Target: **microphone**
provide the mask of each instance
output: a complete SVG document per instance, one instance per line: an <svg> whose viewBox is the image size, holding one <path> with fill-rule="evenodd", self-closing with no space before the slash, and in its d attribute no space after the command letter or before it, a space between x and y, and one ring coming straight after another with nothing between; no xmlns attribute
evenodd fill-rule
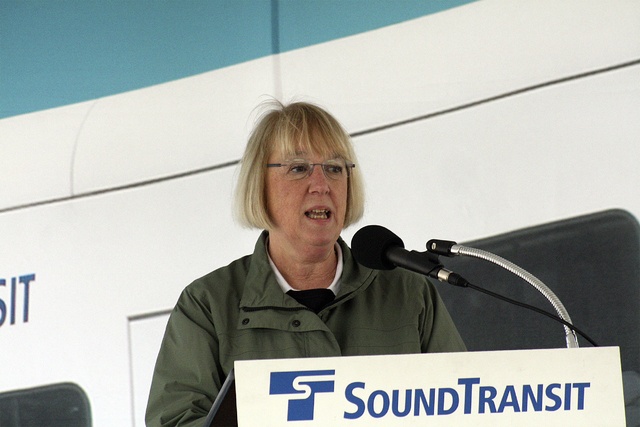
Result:
<svg viewBox="0 0 640 427"><path fill-rule="evenodd" d="M402 239L386 228L378 225L368 225L357 231L353 237L351 245L352 252L357 262L366 267L379 270L389 270L399 267L407 269L450 284L463 287L468 286L468 282L459 275L448 270L440 263L438 255L428 252L409 251L405 249Z"/></svg>

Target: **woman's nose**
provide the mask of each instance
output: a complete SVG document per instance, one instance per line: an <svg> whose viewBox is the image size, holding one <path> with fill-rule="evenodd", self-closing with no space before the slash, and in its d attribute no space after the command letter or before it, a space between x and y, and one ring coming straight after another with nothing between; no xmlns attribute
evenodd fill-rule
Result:
<svg viewBox="0 0 640 427"><path fill-rule="evenodd" d="M328 192L329 188L329 184L328 179L325 175L323 170L322 165L313 165L311 173L309 177L310 183L310 191L323 191Z"/></svg>

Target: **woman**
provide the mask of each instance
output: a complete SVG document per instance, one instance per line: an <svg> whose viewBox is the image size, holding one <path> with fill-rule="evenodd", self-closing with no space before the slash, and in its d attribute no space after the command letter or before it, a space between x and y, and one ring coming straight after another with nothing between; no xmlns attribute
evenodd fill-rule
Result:
<svg viewBox="0 0 640 427"><path fill-rule="evenodd" d="M237 196L239 218L244 224L264 230L256 244L253 254L242 258L195 281L183 291L170 317L156 365L147 410L147 426L200 426L235 360L255 359L463 351L465 347L433 285L420 275L398 269L387 271L372 270L357 264L340 235L343 228L361 219L364 204L363 187L349 136L335 118L319 107L306 103L276 104L259 120L248 142L242 161Z"/></svg>

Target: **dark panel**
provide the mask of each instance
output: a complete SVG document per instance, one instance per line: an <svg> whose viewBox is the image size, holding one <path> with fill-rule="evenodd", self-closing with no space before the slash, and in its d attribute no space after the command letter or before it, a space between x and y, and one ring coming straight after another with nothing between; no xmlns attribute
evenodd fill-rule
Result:
<svg viewBox="0 0 640 427"><path fill-rule="evenodd" d="M4 393L0 394L0 426L7 427L91 427L92 423L89 401L83 390L75 384L69 383L62 383Z"/></svg>
<svg viewBox="0 0 640 427"><path fill-rule="evenodd" d="M623 370L640 371L640 338L638 331L640 312L640 228L636 219L628 212L615 209L533 227L462 244L494 253L523 268L538 278L558 296L567 310L574 324L602 346L620 346ZM562 325L541 315L490 297L473 290L440 284L438 288L467 345L470 350L486 350L552 348L566 346ZM521 279L490 263L479 259L458 256L454 258L440 258L444 265L462 275L474 284L555 313L549 302L534 288ZM579 339L580 346L590 346L586 340Z"/></svg>

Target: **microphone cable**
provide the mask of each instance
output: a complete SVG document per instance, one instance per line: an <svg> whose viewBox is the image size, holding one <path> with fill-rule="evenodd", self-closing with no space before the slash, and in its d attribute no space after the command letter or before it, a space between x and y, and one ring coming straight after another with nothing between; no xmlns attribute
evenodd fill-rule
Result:
<svg viewBox="0 0 640 427"><path fill-rule="evenodd" d="M585 333L569 322L556 315L538 307L516 300L473 284L464 279L453 286L467 287L517 306L525 308L550 318L566 326L581 336L595 347L599 346L596 342ZM453 284L450 282L444 282L447 283Z"/></svg>

